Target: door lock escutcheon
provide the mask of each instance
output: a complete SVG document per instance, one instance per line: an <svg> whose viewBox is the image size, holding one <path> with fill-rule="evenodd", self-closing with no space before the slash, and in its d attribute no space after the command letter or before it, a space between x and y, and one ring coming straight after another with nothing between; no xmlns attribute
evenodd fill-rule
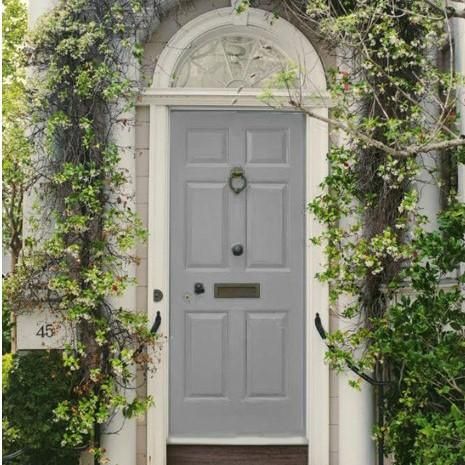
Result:
<svg viewBox="0 0 465 465"><path fill-rule="evenodd" d="M247 186L247 181L243 167L232 167L229 178L229 185L232 191L236 194L238 194L244 190Z"/></svg>
<svg viewBox="0 0 465 465"><path fill-rule="evenodd" d="M194 293L198 295L205 293L205 288L203 283L198 282L194 284Z"/></svg>

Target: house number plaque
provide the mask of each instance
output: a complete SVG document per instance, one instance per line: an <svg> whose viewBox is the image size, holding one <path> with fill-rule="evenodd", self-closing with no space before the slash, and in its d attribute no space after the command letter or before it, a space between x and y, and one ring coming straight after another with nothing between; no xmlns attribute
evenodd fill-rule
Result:
<svg viewBox="0 0 465 465"><path fill-rule="evenodd" d="M47 309L42 308L38 308L30 311L19 314L16 319L16 341L18 350L34 350L63 349L65 344L72 343L74 331L69 323L64 323L59 316Z"/></svg>

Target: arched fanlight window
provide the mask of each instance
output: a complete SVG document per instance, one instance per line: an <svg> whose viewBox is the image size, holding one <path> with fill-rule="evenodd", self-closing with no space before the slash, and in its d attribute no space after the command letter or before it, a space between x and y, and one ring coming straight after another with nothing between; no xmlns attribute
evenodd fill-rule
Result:
<svg viewBox="0 0 465 465"><path fill-rule="evenodd" d="M204 88L258 88L265 87L270 78L277 73L289 67L290 60L269 41L265 39L251 35L230 33L215 37L192 47L181 60L175 71L172 82L173 87Z"/></svg>

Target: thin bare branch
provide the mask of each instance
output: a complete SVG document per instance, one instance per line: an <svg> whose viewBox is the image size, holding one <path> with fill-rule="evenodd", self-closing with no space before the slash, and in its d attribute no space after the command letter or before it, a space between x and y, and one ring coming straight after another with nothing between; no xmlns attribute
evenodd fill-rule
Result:
<svg viewBox="0 0 465 465"><path fill-rule="evenodd" d="M465 145L465 138L458 137L455 139L448 140L421 145L417 144L411 145L402 150L397 149L387 145L378 140L373 138L351 126L335 119L325 117L310 109L305 107L301 104L290 100L291 104L309 116L330 125L334 128L341 130L347 134L355 137L369 146L380 150L396 158L405 158L414 157L421 153L427 153L451 149Z"/></svg>

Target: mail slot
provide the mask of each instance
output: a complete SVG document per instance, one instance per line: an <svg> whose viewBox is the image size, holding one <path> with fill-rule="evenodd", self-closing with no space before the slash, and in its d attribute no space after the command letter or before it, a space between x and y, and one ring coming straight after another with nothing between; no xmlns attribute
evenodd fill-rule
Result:
<svg viewBox="0 0 465 465"><path fill-rule="evenodd" d="M214 283L214 298L260 298L260 283Z"/></svg>

